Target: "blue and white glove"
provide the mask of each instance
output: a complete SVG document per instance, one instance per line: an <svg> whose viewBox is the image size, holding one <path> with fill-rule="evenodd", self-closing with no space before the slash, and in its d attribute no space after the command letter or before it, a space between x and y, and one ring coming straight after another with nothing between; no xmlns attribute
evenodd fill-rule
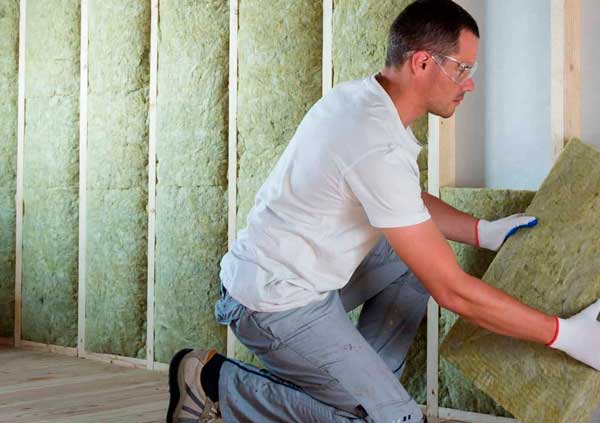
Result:
<svg viewBox="0 0 600 423"><path fill-rule="evenodd" d="M600 371L600 321L597 320L600 316L600 299L578 314L568 319L564 319L556 318L556 331L554 339L548 345L549 347L560 350L581 362L595 369Z"/></svg>
<svg viewBox="0 0 600 423"><path fill-rule="evenodd" d="M476 234L478 247L485 248L489 250L496 251L500 248L504 241L514 234L518 229L525 227L534 227L537 223L537 218L524 214L516 214L494 221L480 220L478 221Z"/></svg>

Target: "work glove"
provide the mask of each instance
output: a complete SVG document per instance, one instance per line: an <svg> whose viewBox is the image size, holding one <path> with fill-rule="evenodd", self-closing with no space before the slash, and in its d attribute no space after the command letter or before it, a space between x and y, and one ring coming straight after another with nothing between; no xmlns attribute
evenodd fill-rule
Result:
<svg viewBox="0 0 600 423"><path fill-rule="evenodd" d="M489 250L496 251L500 248L504 241L514 234L518 230L523 227L534 227L537 223L537 218L523 214L515 214L495 221L479 220L477 224L476 238L478 247L485 248Z"/></svg>
<svg viewBox="0 0 600 423"><path fill-rule="evenodd" d="M599 300L578 314L568 319L561 319L557 317L557 325L555 339L548 344L549 347L560 350L581 362L599 371L600 371L600 321L598 321L600 313L600 300Z"/></svg>

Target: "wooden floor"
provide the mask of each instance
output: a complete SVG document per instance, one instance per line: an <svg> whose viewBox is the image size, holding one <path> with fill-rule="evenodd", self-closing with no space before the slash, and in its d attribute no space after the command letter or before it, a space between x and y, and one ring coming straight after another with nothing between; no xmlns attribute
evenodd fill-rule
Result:
<svg viewBox="0 0 600 423"><path fill-rule="evenodd" d="M91 422L110 422L115 423L136 422L145 423L164 422L168 399L167 379L165 374L137 369L131 369L89 360L41 352L10 349L0 347L0 422L22 423L29 422L68 422L72 423Z"/></svg>
<svg viewBox="0 0 600 423"><path fill-rule="evenodd" d="M131 369L95 361L36 351L18 350L0 347L0 423L38 423L42 422L97 423L147 423L164 422L168 399L167 374L137 369ZM440 420L432 423L459 423L446 420Z"/></svg>

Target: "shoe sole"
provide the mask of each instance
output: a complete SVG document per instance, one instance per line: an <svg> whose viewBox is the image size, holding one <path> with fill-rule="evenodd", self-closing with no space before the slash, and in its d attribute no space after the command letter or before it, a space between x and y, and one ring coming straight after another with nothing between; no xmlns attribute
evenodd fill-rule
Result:
<svg viewBox="0 0 600 423"><path fill-rule="evenodd" d="M172 357L169 367L169 387L170 397L166 421L168 423L176 423L174 420L174 415L181 397L181 393L178 381L178 372L181 362L186 355L193 350L191 349L182 349Z"/></svg>

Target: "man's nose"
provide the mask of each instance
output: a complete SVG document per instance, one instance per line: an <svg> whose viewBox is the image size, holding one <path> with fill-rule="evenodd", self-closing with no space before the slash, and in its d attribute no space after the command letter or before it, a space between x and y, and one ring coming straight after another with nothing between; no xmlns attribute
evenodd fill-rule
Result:
<svg viewBox="0 0 600 423"><path fill-rule="evenodd" d="M470 78L462 84L462 87L465 92L469 92L474 91L475 87L475 84L473 78Z"/></svg>

